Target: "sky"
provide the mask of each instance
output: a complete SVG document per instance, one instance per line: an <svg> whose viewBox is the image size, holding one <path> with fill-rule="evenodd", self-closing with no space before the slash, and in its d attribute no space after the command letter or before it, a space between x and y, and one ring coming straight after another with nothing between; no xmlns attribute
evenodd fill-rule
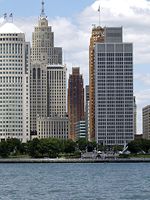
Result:
<svg viewBox="0 0 150 200"><path fill-rule="evenodd" d="M88 70L89 72L88 63L88 53L89 41L93 23L94 24L98 25L99 18L97 10L100 4L101 12L100 20L101 22L101 26L123 26L123 38L124 42L132 42L134 47L134 95L136 96L137 108L137 126L138 128L137 133L142 133L142 108L145 106L150 104L150 1L146 0L45 0L45 12L48 18L50 25L55 34L55 46L61 46L64 52L63 59L67 66L69 75L73 66L79 66L82 74L83 74L85 84L88 84L89 77ZM13 13L14 17L14 22L21 30L25 32L27 41L31 41L33 29L38 22L38 17L41 11L41 0L0 0L0 23L2 23L4 13Z"/></svg>

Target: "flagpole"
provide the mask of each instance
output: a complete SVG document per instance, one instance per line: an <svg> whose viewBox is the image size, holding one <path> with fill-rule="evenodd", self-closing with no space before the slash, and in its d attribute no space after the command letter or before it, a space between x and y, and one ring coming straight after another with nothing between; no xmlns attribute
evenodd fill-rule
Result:
<svg viewBox="0 0 150 200"><path fill-rule="evenodd" d="M99 15L99 27L100 25L100 4L98 9Z"/></svg>

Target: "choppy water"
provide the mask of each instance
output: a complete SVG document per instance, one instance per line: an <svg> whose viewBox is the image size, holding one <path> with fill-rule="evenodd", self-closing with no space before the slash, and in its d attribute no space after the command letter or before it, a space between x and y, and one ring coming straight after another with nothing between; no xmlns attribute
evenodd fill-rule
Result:
<svg viewBox="0 0 150 200"><path fill-rule="evenodd" d="M50 164L0 164L0 200L134 200L150 200L150 163L124 164Z"/></svg>

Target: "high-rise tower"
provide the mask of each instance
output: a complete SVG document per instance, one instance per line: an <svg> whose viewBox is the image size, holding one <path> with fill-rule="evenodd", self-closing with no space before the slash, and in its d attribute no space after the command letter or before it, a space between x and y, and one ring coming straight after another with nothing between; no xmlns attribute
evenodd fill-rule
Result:
<svg viewBox="0 0 150 200"><path fill-rule="evenodd" d="M35 62L40 61L45 62L45 64L62 64L62 48L60 47L54 47L54 34L52 31L52 27L48 25L48 21L44 10L44 1L42 1L42 7L40 17L39 16L38 26L36 26L33 33L32 34L32 62L37 61Z"/></svg>
<svg viewBox="0 0 150 200"><path fill-rule="evenodd" d="M96 139L95 138L95 68L94 53L94 49L96 42L104 42L104 29L102 27L98 26L99 27L94 26L92 30L92 34L90 39L89 54L89 96L90 100L89 101L90 119L90 135L89 139L92 140Z"/></svg>
<svg viewBox="0 0 150 200"><path fill-rule="evenodd" d="M25 35L20 29L16 27L13 23L5 22L0 28L0 139L17 138L24 142L30 139L30 114L29 116L30 108L30 82L29 78L30 72L30 44L25 42Z"/></svg>
<svg viewBox="0 0 150 200"><path fill-rule="evenodd" d="M68 86L68 115L70 122L70 133L69 138L74 140L75 138L75 126L76 122L81 121L84 119L84 92L83 79L81 74L80 73L79 68L75 67L77 68L72 68L72 74L69 75Z"/></svg>
<svg viewBox="0 0 150 200"><path fill-rule="evenodd" d="M95 127L96 139L97 143L107 145L123 145L133 140L134 136L134 126L133 103L133 48L132 43L124 43L122 40L122 27L105 27L104 32L104 42L97 42L95 45L94 55L95 61Z"/></svg>
<svg viewBox="0 0 150 200"><path fill-rule="evenodd" d="M39 18L38 25L35 29L32 39L32 51L31 74L31 81L30 79L31 85L31 99L30 97L31 103L31 131L33 135L37 133L37 137L41 138L46 137L55 137L68 138L68 132L69 128L68 123L68 119L66 116L66 66L62 65L62 48L54 47L54 34L51 30L52 28L48 25L48 21L44 9L44 1L42 1L42 6L41 13Z"/></svg>

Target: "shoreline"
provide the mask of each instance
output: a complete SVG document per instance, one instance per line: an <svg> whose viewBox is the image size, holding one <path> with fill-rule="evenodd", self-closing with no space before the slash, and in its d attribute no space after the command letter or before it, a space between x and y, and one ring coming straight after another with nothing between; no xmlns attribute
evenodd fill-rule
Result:
<svg viewBox="0 0 150 200"><path fill-rule="evenodd" d="M31 158L9 158L5 159L0 159L0 164L3 163L150 163L150 158L138 158L122 159L116 158L118 159L70 159L54 158L56 159L46 158L39 159Z"/></svg>

